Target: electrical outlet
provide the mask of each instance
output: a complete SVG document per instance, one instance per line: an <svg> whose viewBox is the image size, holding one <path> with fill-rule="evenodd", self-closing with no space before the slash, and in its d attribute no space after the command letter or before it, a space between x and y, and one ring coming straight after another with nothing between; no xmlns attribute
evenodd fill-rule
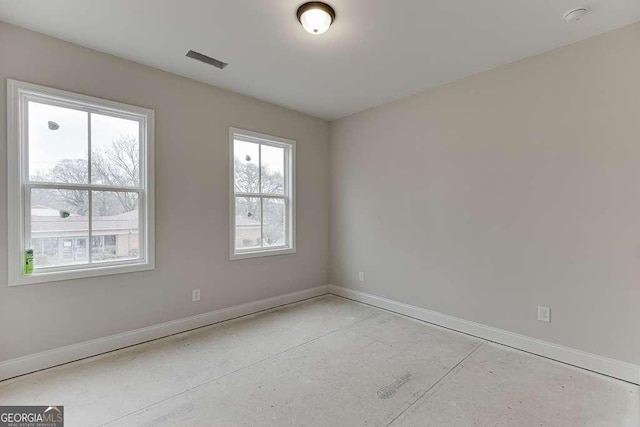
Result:
<svg viewBox="0 0 640 427"><path fill-rule="evenodd" d="M550 315L550 308L548 307L538 306L538 320L543 322L547 322L547 323L551 322Z"/></svg>
<svg viewBox="0 0 640 427"><path fill-rule="evenodd" d="M360 282L364 282L365 278L364 280L364 272L359 272L358 275L358 279Z"/></svg>
<svg viewBox="0 0 640 427"><path fill-rule="evenodd" d="M201 297L201 293L200 289L194 289L196 290L192 290L192 302L199 301Z"/></svg>

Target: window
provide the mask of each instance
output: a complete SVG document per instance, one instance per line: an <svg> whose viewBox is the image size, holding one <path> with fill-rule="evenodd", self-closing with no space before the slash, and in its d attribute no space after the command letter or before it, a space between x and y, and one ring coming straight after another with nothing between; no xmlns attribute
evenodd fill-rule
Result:
<svg viewBox="0 0 640 427"><path fill-rule="evenodd" d="M295 141L270 136L253 132L230 128L230 196L230 244L231 260L262 256L295 253Z"/></svg>
<svg viewBox="0 0 640 427"><path fill-rule="evenodd" d="M17 285L154 269L153 139L154 111L12 80L8 80L9 234L9 285ZM25 273L26 253L29 249L33 251L33 272Z"/></svg>

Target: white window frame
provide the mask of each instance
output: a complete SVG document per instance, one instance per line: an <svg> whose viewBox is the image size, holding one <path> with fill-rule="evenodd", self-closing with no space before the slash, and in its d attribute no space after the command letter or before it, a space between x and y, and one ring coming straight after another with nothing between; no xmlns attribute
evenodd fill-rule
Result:
<svg viewBox="0 0 640 427"><path fill-rule="evenodd" d="M8 189L8 282L10 286L31 284L151 270L155 268L154 151L154 111L152 110L19 81L7 79L7 153ZM103 262L92 264L61 266L37 269L31 274L24 274L24 252L30 237L30 217L29 196L31 188L64 188L74 190L132 191L138 194L140 216L139 221L140 259ZM96 113L141 121L140 144L140 164L141 178L139 187L124 187L94 184L59 184L47 182L33 182L29 180L27 104L31 100ZM88 165L91 164L91 149L89 136ZM90 236L87 240L87 252L91 253ZM89 216L91 216L91 201L89 201Z"/></svg>
<svg viewBox="0 0 640 427"><path fill-rule="evenodd" d="M230 229L229 238L230 260L235 260L268 256L289 254L296 253L296 200L295 196L296 172L296 141L242 129L230 127L229 132L229 193L230 197L229 201ZM236 234L235 213L236 197L279 198L285 200L285 210L287 219L285 230L285 237L287 244L276 248L262 248L239 250L235 249ZM285 149L285 194L256 193L235 193L234 162L234 141L237 136L247 141ZM261 171L261 159L259 159L259 166ZM263 219L261 214L261 224Z"/></svg>

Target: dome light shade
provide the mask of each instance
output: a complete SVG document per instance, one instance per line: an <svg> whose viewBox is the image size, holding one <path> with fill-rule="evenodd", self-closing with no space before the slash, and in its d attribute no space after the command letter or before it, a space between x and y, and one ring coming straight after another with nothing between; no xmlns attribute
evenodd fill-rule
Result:
<svg viewBox="0 0 640 427"><path fill-rule="evenodd" d="M311 34L318 35L327 31L335 19L335 12L332 7L327 4L320 2L309 2L300 6L297 11L297 16L299 21L305 30Z"/></svg>

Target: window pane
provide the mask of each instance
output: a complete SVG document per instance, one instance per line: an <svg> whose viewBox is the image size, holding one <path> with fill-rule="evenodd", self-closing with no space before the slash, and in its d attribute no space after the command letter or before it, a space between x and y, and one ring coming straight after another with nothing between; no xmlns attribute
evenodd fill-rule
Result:
<svg viewBox="0 0 640 427"><path fill-rule="evenodd" d="M92 191L92 234L91 245L92 261L108 261L140 258L139 219L139 205L138 194L133 192Z"/></svg>
<svg viewBox="0 0 640 427"><path fill-rule="evenodd" d="M88 207L88 191L71 190L34 189L31 192L31 245L34 252L34 267L39 268L65 265L82 264L88 262L88 255L86 249L86 242L89 234Z"/></svg>
<svg viewBox="0 0 640 427"><path fill-rule="evenodd" d="M261 211L260 198L244 197L236 197L235 239L235 245L236 249L252 249L261 247Z"/></svg>
<svg viewBox="0 0 640 427"><path fill-rule="evenodd" d="M263 242L265 247L282 246L286 245L285 228L285 223L286 219L285 210L285 203L283 199L269 198L263 198Z"/></svg>
<svg viewBox="0 0 640 427"><path fill-rule="evenodd" d="M29 175L31 180L38 181L66 183L88 183L88 112L28 101L28 139L29 161Z"/></svg>
<svg viewBox="0 0 640 427"><path fill-rule="evenodd" d="M284 148L265 145L261 145L261 159L262 175L261 179L262 191L263 193L284 194L284 160L285 152Z"/></svg>
<svg viewBox="0 0 640 427"><path fill-rule="evenodd" d="M137 121L91 113L92 175L91 180L92 184L99 184L123 186L138 186L140 182L140 144L139 137L141 124Z"/></svg>
<svg viewBox="0 0 640 427"><path fill-rule="evenodd" d="M234 140L234 182L235 192L255 193L259 192L259 144L252 143L239 140Z"/></svg>

